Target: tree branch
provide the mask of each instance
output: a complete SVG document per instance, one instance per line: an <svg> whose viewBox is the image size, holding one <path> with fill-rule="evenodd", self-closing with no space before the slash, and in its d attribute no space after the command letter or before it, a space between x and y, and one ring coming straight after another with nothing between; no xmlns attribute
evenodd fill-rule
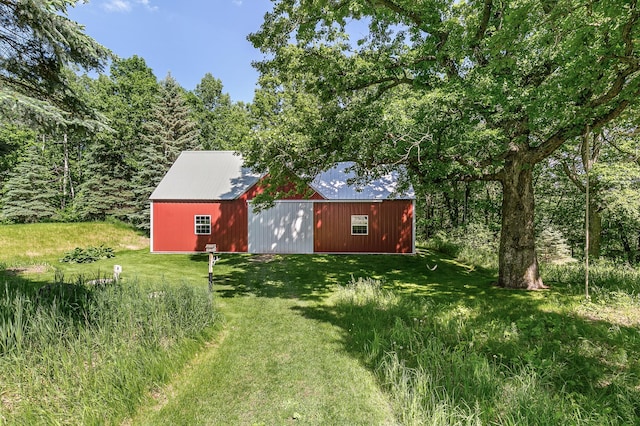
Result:
<svg viewBox="0 0 640 426"><path fill-rule="evenodd" d="M562 161L562 164L563 170L565 174L574 184L580 191L584 193L586 189L585 185L578 179L576 169L574 164L572 169L570 169L568 164L564 161Z"/></svg>
<svg viewBox="0 0 640 426"><path fill-rule="evenodd" d="M486 32L491 15L492 10L493 6L493 0L485 0L484 3L483 11L481 20L475 36L476 42L476 46L483 39Z"/></svg>
<svg viewBox="0 0 640 426"><path fill-rule="evenodd" d="M422 17L418 14L414 12L409 11L397 4L391 0L372 0L371 3L373 7L380 6L385 7L400 15L405 17L411 20L416 26L421 27L424 23Z"/></svg>

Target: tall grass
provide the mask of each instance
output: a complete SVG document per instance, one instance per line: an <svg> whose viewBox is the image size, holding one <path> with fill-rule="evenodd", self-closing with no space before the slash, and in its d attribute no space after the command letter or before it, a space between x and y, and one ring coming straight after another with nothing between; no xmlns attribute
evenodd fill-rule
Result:
<svg viewBox="0 0 640 426"><path fill-rule="evenodd" d="M153 388L162 384L186 361L210 334L216 318L208 294L186 286L156 286L152 288L137 283L90 287L81 282L70 283L58 282L31 294L18 283L7 280L0 296L0 424L115 424L132 413Z"/></svg>
<svg viewBox="0 0 640 426"><path fill-rule="evenodd" d="M616 263L603 259L591 262L589 273L590 291L595 299L604 301L613 295L623 293L629 296L640 297L640 269L636 268L624 263ZM585 264L579 262L562 265L550 264L543 264L543 273L545 280L551 283L560 285L572 294L579 295L584 293L585 287Z"/></svg>
<svg viewBox="0 0 640 426"><path fill-rule="evenodd" d="M629 353L638 349L637 330L622 328L612 329L610 324L593 325L580 319L531 309L534 304L519 302L522 312L492 306L490 300L452 301L440 302L404 297L382 287L378 280L359 279L339 288L335 296L337 310L353 326L352 342L361 346L365 361L371 366L390 395L400 423L406 425L470 425L493 424L509 425L608 424L635 424L640 414L637 374L640 367L637 361L630 358Z"/></svg>
<svg viewBox="0 0 640 426"><path fill-rule="evenodd" d="M450 232L439 231L426 243L426 247L455 258L464 263L481 267L487 269L497 269L498 263L498 238L497 234L481 224L470 224L465 227L458 228Z"/></svg>

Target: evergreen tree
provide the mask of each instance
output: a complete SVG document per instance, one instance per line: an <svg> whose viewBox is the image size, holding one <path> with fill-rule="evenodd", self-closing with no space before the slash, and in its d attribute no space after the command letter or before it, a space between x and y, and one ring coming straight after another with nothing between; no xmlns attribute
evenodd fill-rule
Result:
<svg viewBox="0 0 640 426"><path fill-rule="evenodd" d="M173 163L182 151L200 149L198 133L195 122L190 117L190 111L185 99L184 91L169 73L166 78L160 83L161 87L159 101L153 106L152 119L143 126L144 132L143 141L147 144L152 143L161 146L164 158L169 166Z"/></svg>
<svg viewBox="0 0 640 426"><path fill-rule="evenodd" d="M548 263L561 262L565 262L571 260L571 251L566 239L560 230L557 229L551 225L546 225L538 235L536 248L542 260Z"/></svg>
<svg viewBox="0 0 640 426"><path fill-rule="evenodd" d="M24 127L0 123L0 188L3 186L8 174L13 168L19 159L20 152L19 148L25 146L34 139L34 133L30 130Z"/></svg>
<svg viewBox="0 0 640 426"><path fill-rule="evenodd" d="M134 57L115 62L111 68L110 76L100 76L91 86L90 90L93 96L92 105L107 117L111 130L102 132L95 136L89 144L83 159L84 181L80 186L75 202L75 206L81 218L88 220L101 220L109 216L128 221L136 212L136 199L134 179L139 171L140 150L144 149L142 132L143 124L153 119L154 103L159 92L159 85L152 71L141 57Z"/></svg>
<svg viewBox="0 0 640 426"><path fill-rule="evenodd" d="M157 102L154 106L151 119L143 125L142 144L137 155L137 164L138 170L133 180L133 190L136 201L135 212L128 218L139 227L143 229L149 229L149 196L181 152L185 150L199 149L199 133L196 127L196 123L190 118L190 111L186 103L183 90L170 74L160 84L160 93Z"/></svg>
<svg viewBox="0 0 640 426"><path fill-rule="evenodd" d="M43 148L32 144L25 150L24 155L10 174L3 190L2 205L2 219L9 222L27 223L40 221L51 218L56 212L56 201L58 195L54 176L46 161Z"/></svg>
<svg viewBox="0 0 640 426"><path fill-rule="evenodd" d="M82 26L66 17L67 8L76 4L78 0L2 0L0 4L0 111L4 113L18 109L22 115L32 115L43 116L56 121L66 121L70 113L91 113L85 103L77 96L65 72L65 67L78 66L86 70L101 70L112 53L83 33Z"/></svg>
<svg viewBox="0 0 640 426"><path fill-rule="evenodd" d="M123 154L117 141L111 135L104 133L97 136L90 145L83 160L85 181L80 185L79 193L75 200L75 206L81 219L88 220L103 220L108 217L113 217L124 221L135 211L133 202L134 196L129 170L125 163Z"/></svg>

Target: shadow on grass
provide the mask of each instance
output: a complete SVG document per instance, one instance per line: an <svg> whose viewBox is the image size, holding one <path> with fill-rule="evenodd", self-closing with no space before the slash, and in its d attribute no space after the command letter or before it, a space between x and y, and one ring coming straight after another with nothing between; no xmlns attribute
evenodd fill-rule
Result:
<svg viewBox="0 0 640 426"><path fill-rule="evenodd" d="M295 298L310 302L293 307L304 317L333 324L342 331L344 349L376 372L388 353L396 353L406 367L425 367L423 357L415 346L436 344L460 362L443 373L443 385L461 406L473 407L477 400L487 415L486 421L495 421L491 414L505 397L504 383L517 378L521 371L533 372L544 396L530 396L526 407L518 408L532 419L536 416L551 416L549 422L565 420L566 410L578 410L577 418L602 412L621 423L634 423L640 416L640 365L634 354L640 353L640 335L637 328L580 317L567 307L577 302L560 283L548 291L532 292L500 289L491 285L495 278L495 272L470 268L455 261L425 251L415 256L341 255L230 256L222 261L228 271L216 275L216 296L225 298L246 296ZM373 302L363 304L335 303L326 299L338 286L348 284L354 278L373 278L381 281L383 289L392 291L397 298L396 305L382 307ZM477 375L478 361L490 366L496 377L484 378Z"/></svg>
<svg viewBox="0 0 640 426"><path fill-rule="evenodd" d="M222 255L218 266L214 267L214 278L216 286L216 294L220 297L234 297L248 295L263 297L293 297L305 300L323 300L339 285L345 285L353 279L370 277L381 280L385 287L410 297L422 297L427 296L433 299L448 300L453 297L467 298L482 297L497 290L489 284L496 279L492 271L476 270L470 269L452 260L440 258L436 255L426 252L419 255L310 255ZM206 263L206 255L193 255L192 260Z"/></svg>

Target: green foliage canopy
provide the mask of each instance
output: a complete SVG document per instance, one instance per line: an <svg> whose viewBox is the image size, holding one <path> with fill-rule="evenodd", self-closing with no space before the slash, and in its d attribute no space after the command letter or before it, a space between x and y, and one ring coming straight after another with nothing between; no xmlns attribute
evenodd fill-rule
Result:
<svg viewBox="0 0 640 426"><path fill-rule="evenodd" d="M269 168L294 168L299 174L313 176L313 171L341 157L357 160L364 166L405 163L414 182L454 179L500 181L503 189L503 202L499 284L510 287L541 288L534 246L532 169L570 139L601 128L638 100L640 93L640 11L635 0L604 0L596 2L577 0L498 2L490 0L450 0L310 1L280 0L266 16L261 30L249 38L268 58L256 65L265 79L273 82L270 91L279 110L288 101L300 117L311 112L312 120L286 115L279 123L281 138L266 130L254 149L256 163L268 163ZM309 95L285 94L293 88L311 95L312 106L301 110L300 99ZM285 139L294 141L287 150Z"/></svg>
<svg viewBox="0 0 640 426"><path fill-rule="evenodd" d="M580 135L588 124L592 130L599 128L620 114L640 94L639 11L635 1L606 0L598 2L576 0L503 2L483 1L428 1L388 0L372 2L360 1L317 1L300 3L292 0L280 0L266 17L262 29L249 37L269 58L256 65L263 75L278 76L280 89L288 82L298 81L298 87L317 95L325 111L324 120L337 113L357 120L338 120L344 132L339 148L353 157L374 159L387 162L402 159L421 165L419 172L447 176L453 173L495 178L509 152L526 151L534 164L545 158L569 138ZM325 136L324 147L336 149ZM446 159L447 166L432 164Z"/></svg>
<svg viewBox="0 0 640 426"><path fill-rule="evenodd" d="M192 114L200 129L200 144L203 149L214 150L234 150L245 144L251 133L251 122L249 110L243 103L236 103L232 102L229 94L223 92L223 86L220 80L207 72L193 92L188 93L188 102L192 110Z"/></svg>

